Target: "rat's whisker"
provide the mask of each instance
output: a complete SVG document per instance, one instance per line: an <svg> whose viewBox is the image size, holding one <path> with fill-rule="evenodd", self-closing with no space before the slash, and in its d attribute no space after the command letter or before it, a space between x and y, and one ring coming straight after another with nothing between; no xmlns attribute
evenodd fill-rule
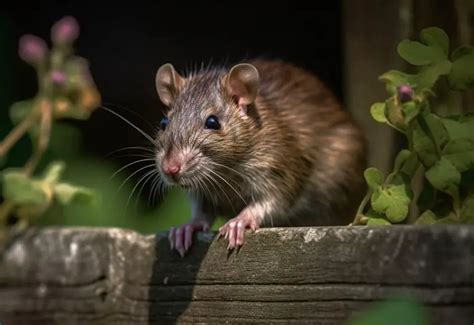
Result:
<svg viewBox="0 0 474 325"><path fill-rule="evenodd" d="M125 169L134 165L138 163L149 161L155 161L155 159L149 158L144 158L146 159L142 159L134 161L122 167L112 174L112 175L109 179L109 180L113 179L116 175Z"/></svg>
<svg viewBox="0 0 474 325"><path fill-rule="evenodd" d="M228 169L228 170L234 172L238 177L239 175L242 179L246 179L247 178L246 175L236 170L235 169L220 163L214 161L210 161L210 164L220 167Z"/></svg>
<svg viewBox="0 0 474 325"><path fill-rule="evenodd" d="M158 171L154 174L153 179L147 201L149 206L154 206L155 202L156 187L159 185L160 177L160 175Z"/></svg>
<svg viewBox="0 0 474 325"><path fill-rule="evenodd" d="M244 202L245 204L245 202L238 192L236 191L234 187L230 184L221 176L217 173L215 172L211 169L203 166L204 169L218 177L226 183L232 189L233 189L236 194L241 197ZM233 204L232 205L232 201L229 196L225 190L226 189L221 186L220 182L215 182L215 184L219 186L226 197L228 199L229 203L234 211L235 211L235 208Z"/></svg>
<svg viewBox="0 0 474 325"><path fill-rule="evenodd" d="M205 196L209 195L208 197L212 204L213 204L214 198L211 192L206 183L207 177L206 173L200 173L200 177L196 177L196 180L199 185L200 190L203 192L205 191L206 193L201 193L201 191L197 191L199 195L203 197L207 197Z"/></svg>
<svg viewBox="0 0 474 325"><path fill-rule="evenodd" d="M102 105L113 108L118 108L127 111L127 112L132 114L139 118L142 122L145 122L151 129L156 128L151 123L142 116L135 111L126 107L122 105L108 102L103 102Z"/></svg>
<svg viewBox="0 0 474 325"><path fill-rule="evenodd" d="M148 172L143 176L141 178L136 184L133 188L128 198L126 207L127 206L128 207L130 199L132 198L135 191L141 182L142 183L135 201L135 210L137 210L138 201L145 185L153 176L157 171L155 170L153 170Z"/></svg>
<svg viewBox="0 0 474 325"><path fill-rule="evenodd" d="M102 105L101 108L113 114L121 119L131 126L147 139L151 143L155 145L156 145L156 140L154 139L144 131L140 128L124 117L116 112Z"/></svg>
<svg viewBox="0 0 474 325"><path fill-rule="evenodd" d="M210 172L214 174L225 182L235 193L236 194L242 199L243 203L247 205L247 203L237 190L232 186L233 185L228 182L233 182L235 186L239 187L239 184L234 181L230 179L228 180L226 179L218 172L209 168L208 168ZM217 166L217 163L213 162L210 161L209 164L211 165L216 164Z"/></svg>
<svg viewBox="0 0 474 325"><path fill-rule="evenodd" d="M119 187L117 191L117 192L121 190L121 189L128 181L129 180L135 175L145 169L150 168L154 168L155 165L154 164L150 164L143 167L142 167L128 176L122 183Z"/></svg>
<svg viewBox="0 0 474 325"><path fill-rule="evenodd" d="M149 152L152 154L154 154L154 150L153 150L150 148L143 147L137 146L128 146L130 147L126 147L115 150L106 155L104 158L107 158L112 155L119 152L127 150L138 150L142 151Z"/></svg>
<svg viewBox="0 0 474 325"><path fill-rule="evenodd" d="M149 155L150 154L124 154L116 156L116 158L129 158L133 157L146 158L155 160L155 158L154 157Z"/></svg>

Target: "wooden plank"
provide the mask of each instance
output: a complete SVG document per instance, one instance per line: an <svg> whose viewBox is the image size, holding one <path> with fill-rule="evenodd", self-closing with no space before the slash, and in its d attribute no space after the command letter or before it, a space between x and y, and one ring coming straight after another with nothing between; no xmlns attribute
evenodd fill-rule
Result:
<svg viewBox="0 0 474 325"><path fill-rule="evenodd" d="M129 230L82 228L48 228L41 230L32 230L14 242L2 253L0 261L0 321L19 323L37 322L138 323L158 322L251 323L269 321L290 323L337 324L377 301L400 294L409 294L423 302L434 319L434 324L441 324L447 320L461 322L474 320L474 226L441 226L335 227L261 229L247 236L247 242L238 253L227 254L224 240L216 240L213 233L200 233L189 255L184 258L170 251L165 232L152 236L144 236Z"/></svg>
<svg viewBox="0 0 474 325"><path fill-rule="evenodd" d="M382 74L391 69L403 69L406 65L399 57L396 50L399 41L408 36L411 26L411 11L406 8L407 0L395 0L385 1L375 0L357 1L343 0L344 44L345 104L365 131L369 146L369 165L377 167L387 174L392 165L392 159L397 146L397 134L389 127L374 121L370 114L370 106L377 101L384 101L388 96L383 83L377 78Z"/></svg>

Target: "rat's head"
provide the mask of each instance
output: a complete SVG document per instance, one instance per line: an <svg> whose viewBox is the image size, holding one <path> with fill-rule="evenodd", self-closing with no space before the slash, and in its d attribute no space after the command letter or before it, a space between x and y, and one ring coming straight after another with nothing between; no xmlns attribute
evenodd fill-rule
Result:
<svg viewBox="0 0 474 325"><path fill-rule="evenodd" d="M233 166L247 159L257 127L254 119L250 114L258 92L259 76L256 68L249 64L238 64L227 70L221 69L210 69L185 77L181 76L168 62L159 68L156 75L156 86L160 100L167 108L166 116L161 120L157 137L157 146L156 159L158 168L168 184L176 184L192 190L198 190L210 182L225 178L225 174L232 173Z"/></svg>

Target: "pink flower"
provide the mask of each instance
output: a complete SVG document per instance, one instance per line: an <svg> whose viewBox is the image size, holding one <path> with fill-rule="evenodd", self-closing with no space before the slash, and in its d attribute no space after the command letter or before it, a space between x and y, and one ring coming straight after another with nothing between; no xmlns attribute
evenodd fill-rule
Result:
<svg viewBox="0 0 474 325"><path fill-rule="evenodd" d="M19 56L25 61L31 64L35 64L40 62L44 60L48 51L47 46L44 40L34 35L26 34L21 37L19 41Z"/></svg>
<svg viewBox="0 0 474 325"><path fill-rule="evenodd" d="M54 24L51 29L51 38L54 43L61 44L65 44L74 42L78 38L80 30L79 24L75 18L71 16L65 16Z"/></svg>
<svg viewBox="0 0 474 325"><path fill-rule="evenodd" d="M50 75L50 79L53 84L56 85L61 85L65 83L67 79L67 77L65 73L59 70L53 70Z"/></svg>
<svg viewBox="0 0 474 325"><path fill-rule="evenodd" d="M398 89L398 96L400 100L401 103L404 103L412 100L414 93L414 92L411 86L407 85L401 85Z"/></svg>

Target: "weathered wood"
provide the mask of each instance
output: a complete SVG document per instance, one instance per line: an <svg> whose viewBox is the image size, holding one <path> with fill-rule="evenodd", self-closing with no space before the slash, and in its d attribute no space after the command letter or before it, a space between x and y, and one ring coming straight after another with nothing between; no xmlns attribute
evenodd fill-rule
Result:
<svg viewBox="0 0 474 325"><path fill-rule="evenodd" d="M408 36L412 17L404 17L411 12L406 10L406 0L394 0L386 1L372 0L358 1L344 0L343 4L344 46L344 57L345 103L365 132L369 147L368 162L370 166L374 166L386 173L391 169L393 162L393 156L397 149L397 135L393 129L375 121L370 114L370 108L373 103L383 101L388 97L384 85L378 78L382 74L391 69L403 69L405 65L396 52L396 48L399 41Z"/></svg>
<svg viewBox="0 0 474 325"><path fill-rule="evenodd" d="M161 233L156 236L143 236L132 231L115 229L75 228L48 228L41 230L32 230L12 243L0 258L0 320L1 324L44 323L160 323L255 323L268 321L283 323L339 324L379 300L407 293L424 303L434 324L453 323L471 323L474 318L474 226L454 226L335 227L263 229L248 235L246 244L237 252L227 253L224 241L215 239L213 233L199 234L189 255L184 258L169 250L166 234Z"/></svg>

